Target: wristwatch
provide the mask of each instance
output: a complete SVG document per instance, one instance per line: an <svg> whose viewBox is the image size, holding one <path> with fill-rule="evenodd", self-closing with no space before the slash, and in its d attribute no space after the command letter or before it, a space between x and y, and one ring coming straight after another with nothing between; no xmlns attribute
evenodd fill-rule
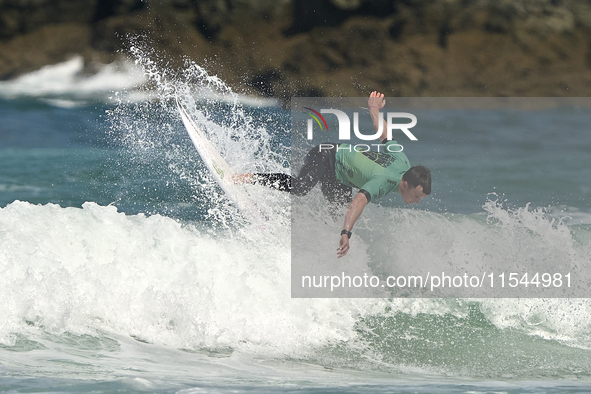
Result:
<svg viewBox="0 0 591 394"><path fill-rule="evenodd" d="M340 234L343 235L347 235L349 239L351 238L352 232L345 229L343 229Z"/></svg>

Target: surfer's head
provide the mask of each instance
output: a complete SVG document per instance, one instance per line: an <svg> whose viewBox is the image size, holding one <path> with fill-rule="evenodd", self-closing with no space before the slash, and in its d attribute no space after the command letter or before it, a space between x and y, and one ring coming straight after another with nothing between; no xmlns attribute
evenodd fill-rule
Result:
<svg viewBox="0 0 591 394"><path fill-rule="evenodd" d="M423 198L431 193L431 174L429 169L423 166L414 166L405 173L402 178L399 185L398 190L406 204L417 203Z"/></svg>

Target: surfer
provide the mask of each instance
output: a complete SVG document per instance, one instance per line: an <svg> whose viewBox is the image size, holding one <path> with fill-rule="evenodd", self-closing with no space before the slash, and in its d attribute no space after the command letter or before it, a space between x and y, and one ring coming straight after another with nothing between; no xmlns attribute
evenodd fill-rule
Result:
<svg viewBox="0 0 591 394"><path fill-rule="evenodd" d="M370 151L358 152L349 144L321 144L310 151L307 155L299 175L295 177L280 173L259 173L235 174L233 178L236 184L248 183L264 185L299 196L305 195L319 182L323 194L328 201L341 204L350 204L347 211L337 253L339 258L347 254L353 226L368 203L394 190L398 191L406 204L416 203L431 193L431 177L430 170L423 166L410 166L407 156L398 149L387 149L392 145L399 146L396 141L387 139L387 125L385 119L380 138L384 146L377 152ZM370 115L376 132L379 130L379 110L385 106L384 95L375 91L370 94L368 101ZM353 199L352 187L358 187L359 191Z"/></svg>

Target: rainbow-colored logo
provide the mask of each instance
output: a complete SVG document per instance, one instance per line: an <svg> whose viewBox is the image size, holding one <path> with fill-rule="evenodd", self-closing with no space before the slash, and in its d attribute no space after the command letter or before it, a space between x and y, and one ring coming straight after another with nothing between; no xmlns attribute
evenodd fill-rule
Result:
<svg viewBox="0 0 591 394"><path fill-rule="evenodd" d="M323 116L317 111L313 109L308 107L303 107L306 109L314 113L306 113L315 120L322 130L323 130L323 128L322 123L319 121L322 120L323 124L327 131L328 131L328 127L326 122Z"/></svg>

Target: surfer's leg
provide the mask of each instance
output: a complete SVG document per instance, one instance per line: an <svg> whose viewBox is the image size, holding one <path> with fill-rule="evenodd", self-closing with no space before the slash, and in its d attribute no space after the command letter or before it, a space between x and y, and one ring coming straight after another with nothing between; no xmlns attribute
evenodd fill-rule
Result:
<svg viewBox="0 0 591 394"><path fill-rule="evenodd" d="M315 186L318 181L318 178L313 171L307 171L299 177L295 178L289 175L281 173L254 173L252 177L252 183L269 187L277 190L289 192L299 196L302 196L306 194Z"/></svg>
<svg viewBox="0 0 591 394"><path fill-rule="evenodd" d="M298 177L293 179L293 184L292 193L299 196L305 195L320 181L327 179L334 179L336 182L335 171L335 160L337 144L333 143L326 143L321 146L331 145L332 149L320 149L320 145L315 147L308 152L303 166Z"/></svg>
<svg viewBox="0 0 591 394"><path fill-rule="evenodd" d="M317 146L309 151L304 161L304 164L298 176L294 177L286 174L278 173L257 173L253 174L253 183L270 187L278 190L290 192L295 195L300 196L306 195L318 182L327 177L334 177L334 158L336 149L332 150L320 150Z"/></svg>
<svg viewBox="0 0 591 394"><path fill-rule="evenodd" d="M309 191L317 182L304 185L301 179L294 178L289 175L281 173L255 173L253 176L253 183L269 187L280 191L293 192L292 184L294 183L301 182L299 191L301 192L306 189ZM352 188L344 185L335 180L324 178L321 184L321 190L325 198L332 203L337 203L341 205L348 205L352 200Z"/></svg>
<svg viewBox="0 0 591 394"><path fill-rule="evenodd" d="M336 144L334 144L335 149L327 150L324 156L325 169L321 181L321 190L327 201L341 205L347 205L351 203L352 199L352 189L350 186L346 186L337 181L336 176Z"/></svg>
<svg viewBox="0 0 591 394"><path fill-rule="evenodd" d="M289 175L281 173L254 173L252 179L254 184L257 184L270 187L271 188L282 191L290 192L292 188L292 181L293 177Z"/></svg>
<svg viewBox="0 0 591 394"><path fill-rule="evenodd" d="M313 148L307 155L304 161L304 164L300 171L299 175L293 179L292 187L292 194L299 196L304 196L317 184L323 171L323 163L321 155Z"/></svg>

